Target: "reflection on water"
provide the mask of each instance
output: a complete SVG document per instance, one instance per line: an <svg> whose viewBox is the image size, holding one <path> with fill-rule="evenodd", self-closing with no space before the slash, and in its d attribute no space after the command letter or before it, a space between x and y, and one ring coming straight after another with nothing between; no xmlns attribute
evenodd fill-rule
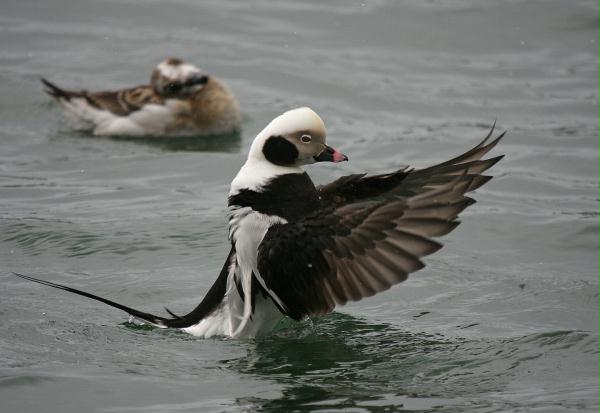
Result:
<svg viewBox="0 0 600 413"><path fill-rule="evenodd" d="M146 145L169 151L193 151L216 152L238 152L241 148L241 133L237 132L221 135L194 136L193 135L145 137L125 136L95 137L90 131L82 130L62 132L66 135L79 138L100 139L108 139L116 142L123 141Z"/></svg>
<svg viewBox="0 0 600 413"><path fill-rule="evenodd" d="M467 406L466 398L474 395L504 391L519 368L530 369L529 363L541 357L552 357L552 352L572 348L596 351L597 341L593 336L583 332L554 332L507 339L473 341L460 338L398 330L388 325L369 323L338 312L330 316L320 318L304 323L300 329L291 321L274 334L257 340L248 346L248 354L241 358L225 361L227 367L241 373L283 384L282 396L278 398L245 397L236 399L239 405L254 411L277 412L288 411L309 412L317 408L329 411L345 410L379 412L399 411L462 410ZM478 407L503 403L497 400L479 400Z"/></svg>
<svg viewBox="0 0 600 413"><path fill-rule="evenodd" d="M238 152L241 148L241 135L239 131L231 134L221 135L199 136L150 137L139 137L117 136L109 138L118 141L127 141L154 146L165 150L176 151L180 150L191 151L220 152Z"/></svg>
<svg viewBox="0 0 600 413"><path fill-rule="evenodd" d="M408 398L417 397L428 399L420 405L432 407L438 402L438 394L426 394L422 388L415 394L415 378L425 374L430 369L440 367L435 360L455 349L461 340L452 341L442 337L396 330L385 324L371 324L347 315L336 313L328 317L318 318L298 329L291 326L273 335L256 341L246 357L228 362L229 366L243 373L260 376L284 384L281 397L277 399L246 398L237 400L241 406L252 405L259 411L275 412L288 411L312 411L317 405L322 409L341 409L361 407L369 411L397 411L399 400L404 404ZM376 400L376 405L368 406Z"/></svg>

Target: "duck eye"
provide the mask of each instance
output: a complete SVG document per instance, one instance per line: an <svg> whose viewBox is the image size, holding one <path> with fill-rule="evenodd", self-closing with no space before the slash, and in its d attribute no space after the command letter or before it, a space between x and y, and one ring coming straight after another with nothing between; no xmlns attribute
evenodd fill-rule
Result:
<svg viewBox="0 0 600 413"><path fill-rule="evenodd" d="M305 134L300 137L302 138L300 138L303 143L310 143L312 139L310 135L307 135Z"/></svg>
<svg viewBox="0 0 600 413"><path fill-rule="evenodd" d="M168 90L175 93L181 90L182 86L180 83L169 83L167 86Z"/></svg>

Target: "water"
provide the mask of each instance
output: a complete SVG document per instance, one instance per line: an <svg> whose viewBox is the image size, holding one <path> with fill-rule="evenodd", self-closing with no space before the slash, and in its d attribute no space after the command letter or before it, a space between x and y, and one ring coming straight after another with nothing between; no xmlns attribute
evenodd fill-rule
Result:
<svg viewBox="0 0 600 413"><path fill-rule="evenodd" d="M598 2L589 1L339 1L327 2L143 1L5 0L0 7L0 396L1 412L394 412L598 411ZM148 311L161 312L164 305L179 314L193 307L217 274L226 255L225 195L254 136L272 117L289 108L308 104L320 113L328 126L330 143L351 157L346 165L317 165L308 171L318 183L346 173L389 170L406 164L425 166L465 150L483 137L493 120L510 133L495 152L508 156L492 170L496 178L475 194L479 202L464 213L463 224L443 240L446 247L426 260L427 266L403 284L377 296L339 309L335 314L299 324L286 320L273 335L252 341L202 340L177 332L146 329L127 324L127 315L97 303L16 279L12 270L72 285ZM167 56L181 56L226 80L239 98L246 117L241 135L195 140L144 140L91 138L88 131L74 131L41 90L40 75L66 86L94 88L127 86L144 81L155 64Z"/></svg>

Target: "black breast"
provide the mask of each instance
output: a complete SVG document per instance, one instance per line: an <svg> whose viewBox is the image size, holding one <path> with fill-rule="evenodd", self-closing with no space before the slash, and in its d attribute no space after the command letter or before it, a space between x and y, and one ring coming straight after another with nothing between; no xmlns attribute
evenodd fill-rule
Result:
<svg viewBox="0 0 600 413"><path fill-rule="evenodd" d="M276 176L258 191L243 189L237 194L229 197L228 202L229 206L246 207L250 207L254 210L269 215L277 215L289 221L294 221L313 211L319 207L319 195L310 177L306 173L298 174L295 173Z"/></svg>

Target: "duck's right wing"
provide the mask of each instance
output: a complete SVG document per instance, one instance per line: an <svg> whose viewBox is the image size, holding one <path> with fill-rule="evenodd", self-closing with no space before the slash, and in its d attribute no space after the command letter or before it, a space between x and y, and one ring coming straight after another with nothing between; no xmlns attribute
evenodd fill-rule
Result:
<svg viewBox="0 0 600 413"><path fill-rule="evenodd" d="M328 313L337 305L371 296L405 280L409 274L424 267L421 258L438 250L442 245L431 238L447 234L459 224L457 214L476 201L464 194L481 186L492 177L480 174L500 160L502 156L485 160L479 159L498 142L501 137L488 144L482 143L459 157L426 169L371 177L353 176L321 188L323 208L297 221L275 225L268 230L259 247L258 256L258 280L282 312L295 319Z"/></svg>
<svg viewBox="0 0 600 413"><path fill-rule="evenodd" d="M408 274L421 269L424 265L420 258L438 250L442 245L431 238L445 235L458 225L457 214L475 201L463 195L471 181L458 181L439 190L405 199L360 202L329 210L320 210L300 221L270 227L259 247L257 278L283 313L298 320L306 316L325 314L348 301L356 301L385 290L405 280Z"/></svg>

